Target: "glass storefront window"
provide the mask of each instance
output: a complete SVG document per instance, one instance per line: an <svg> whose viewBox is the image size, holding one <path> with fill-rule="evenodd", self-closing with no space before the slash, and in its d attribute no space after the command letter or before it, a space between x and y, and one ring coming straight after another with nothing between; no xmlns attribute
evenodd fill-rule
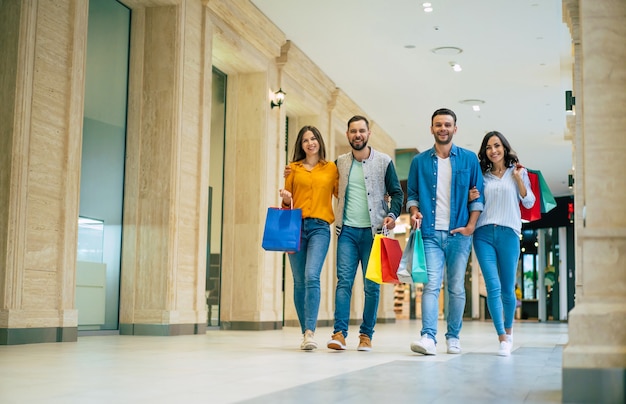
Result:
<svg viewBox="0 0 626 404"><path fill-rule="evenodd" d="M79 217L78 222L78 244L77 261L99 262L97 263L103 262L104 223L102 220L92 219L83 217Z"/></svg>
<svg viewBox="0 0 626 404"><path fill-rule="evenodd" d="M121 270L122 227L126 132L130 26L131 10L116 0L89 1L89 9L83 126L79 219L78 228L77 298L76 303L79 319L79 331L90 331L117 330L119 325L119 297Z"/></svg>

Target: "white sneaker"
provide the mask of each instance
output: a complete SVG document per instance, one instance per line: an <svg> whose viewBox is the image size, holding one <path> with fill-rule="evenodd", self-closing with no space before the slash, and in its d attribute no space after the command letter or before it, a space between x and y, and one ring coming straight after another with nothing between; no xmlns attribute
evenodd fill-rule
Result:
<svg viewBox="0 0 626 404"><path fill-rule="evenodd" d="M510 342L506 341L500 341L500 343L498 353L499 356L509 356L511 355L511 351L512 345Z"/></svg>
<svg viewBox="0 0 626 404"><path fill-rule="evenodd" d="M303 341L301 345L301 350L310 351L317 349L318 346L316 341L314 339L314 335L313 331L309 330L305 330Z"/></svg>
<svg viewBox="0 0 626 404"><path fill-rule="evenodd" d="M506 339L508 343L509 341L509 344L513 345L513 338L512 334L506 334Z"/></svg>
<svg viewBox="0 0 626 404"><path fill-rule="evenodd" d="M460 354L461 352L460 340L456 338L450 338L446 340L447 346L447 353L450 354Z"/></svg>
<svg viewBox="0 0 626 404"><path fill-rule="evenodd" d="M411 351L418 353L425 355L436 355L436 345L434 341L426 335L423 335L419 341L413 341L411 344Z"/></svg>

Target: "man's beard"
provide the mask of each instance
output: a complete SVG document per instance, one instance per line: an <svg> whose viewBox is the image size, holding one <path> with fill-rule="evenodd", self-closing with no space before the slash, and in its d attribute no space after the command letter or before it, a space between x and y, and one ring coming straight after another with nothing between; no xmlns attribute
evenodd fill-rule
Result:
<svg viewBox="0 0 626 404"><path fill-rule="evenodd" d="M435 143L441 145L447 145L451 143L453 137L449 135L448 136L446 140L442 140L437 136L435 136Z"/></svg>
<svg viewBox="0 0 626 404"><path fill-rule="evenodd" d="M355 145L355 143L351 141L350 143L352 148L353 149L357 151L363 150L367 145L367 141L363 141L359 146Z"/></svg>

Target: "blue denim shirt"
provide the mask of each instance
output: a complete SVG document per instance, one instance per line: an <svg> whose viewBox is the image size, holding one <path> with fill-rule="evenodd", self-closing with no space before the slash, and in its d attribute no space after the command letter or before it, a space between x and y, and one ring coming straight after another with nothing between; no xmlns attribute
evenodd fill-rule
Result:
<svg viewBox="0 0 626 404"><path fill-rule="evenodd" d="M450 230L466 226L469 220L469 211L482 211L484 207L483 186L483 178L478 158L472 151L459 147L453 144L450 153L450 158L452 173L451 185L450 218ZM436 205L438 161L434 147L415 156L411 163L407 184L407 191L408 195L406 208L410 213L410 207L416 206L423 215L421 230L424 237L435 236L435 213ZM469 189L476 187L480 193L480 197L468 204Z"/></svg>

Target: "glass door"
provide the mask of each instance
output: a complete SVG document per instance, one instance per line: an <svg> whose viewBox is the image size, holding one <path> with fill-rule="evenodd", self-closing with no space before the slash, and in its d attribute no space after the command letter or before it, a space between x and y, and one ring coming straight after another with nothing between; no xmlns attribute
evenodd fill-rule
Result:
<svg viewBox="0 0 626 404"><path fill-rule="evenodd" d="M124 176L130 28L131 11L116 0L100 0L89 2L85 93L79 215L77 219L78 233L78 246L76 288L76 307L78 311L78 331L118 330L119 326L119 304Z"/></svg>
<svg viewBox="0 0 626 404"><path fill-rule="evenodd" d="M222 229L223 225L223 194L225 139L226 101L227 75L213 67L212 80L211 134L210 141L209 197L208 228L207 242L206 285L205 292L207 304L207 326L219 326L220 285L222 267L221 266Z"/></svg>

